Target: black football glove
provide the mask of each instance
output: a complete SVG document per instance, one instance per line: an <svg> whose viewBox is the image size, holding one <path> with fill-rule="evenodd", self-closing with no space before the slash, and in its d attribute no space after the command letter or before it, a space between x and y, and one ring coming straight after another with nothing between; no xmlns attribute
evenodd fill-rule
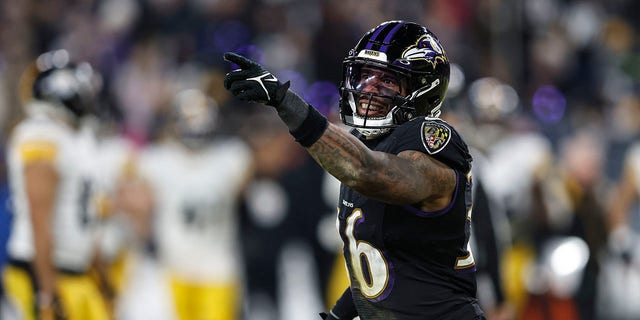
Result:
<svg viewBox="0 0 640 320"><path fill-rule="evenodd" d="M283 84L270 72L256 62L235 53L229 52L224 54L224 59L239 66L240 69L227 73L225 77L224 84L225 88L242 101L263 103L278 108L285 96L290 85L288 81Z"/></svg>
<svg viewBox="0 0 640 320"><path fill-rule="evenodd" d="M326 313L323 312L319 313L320 317L324 320L339 320L339 318L337 318L331 313L327 314L327 313Z"/></svg>
<svg viewBox="0 0 640 320"><path fill-rule="evenodd" d="M351 289L348 287L337 301L333 307L328 314L324 312L320 313L321 318L325 320L349 320L353 319L358 316L358 313L353 300L352 296Z"/></svg>

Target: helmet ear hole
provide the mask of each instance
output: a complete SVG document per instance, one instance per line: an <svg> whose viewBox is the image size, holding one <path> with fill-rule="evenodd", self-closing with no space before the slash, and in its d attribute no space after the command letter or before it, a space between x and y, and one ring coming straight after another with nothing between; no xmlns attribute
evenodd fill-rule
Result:
<svg viewBox="0 0 640 320"><path fill-rule="evenodd" d="M438 96L431 96L427 101L429 106L431 106L435 107L439 101L440 99L440 97Z"/></svg>

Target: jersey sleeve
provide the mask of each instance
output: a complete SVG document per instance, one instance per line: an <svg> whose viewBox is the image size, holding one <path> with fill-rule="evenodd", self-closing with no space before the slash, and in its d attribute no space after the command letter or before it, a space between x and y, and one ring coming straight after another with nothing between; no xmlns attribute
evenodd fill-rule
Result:
<svg viewBox="0 0 640 320"><path fill-rule="evenodd" d="M28 163L41 160L44 160L52 162L55 161L58 152L58 148L56 144L50 141L42 140L34 140L30 141L24 141L18 146L19 150L20 157L23 163Z"/></svg>
<svg viewBox="0 0 640 320"><path fill-rule="evenodd" d="M422 152L429 155L456 170L467 174L471 168L472 158L466 144L456 130L446 122L440 119L434 118L424 118L411 121L398 128L398 133L395 154L399 153L406 150L414 150Z"/></svg>
<svg viewBox="0 0 640 320"><path fill-rule="evenodd" d="M20 161L24 164L40 161L55 162L59 156L62 145L60 129L54 126L35 122L26 122L17 129L13 141L14 147Z"/></svg>
<svg viewBox="0 0 640 320"><path fill-rule="evenodd" d="M233 189L240 189L244 183L248 179L248 175L252 174L253 158L252 153L249 147L244 142L237 138L233 138L223 144L223 148L225 151L225 167L229 176L229 182L233 182Z"/></svg>

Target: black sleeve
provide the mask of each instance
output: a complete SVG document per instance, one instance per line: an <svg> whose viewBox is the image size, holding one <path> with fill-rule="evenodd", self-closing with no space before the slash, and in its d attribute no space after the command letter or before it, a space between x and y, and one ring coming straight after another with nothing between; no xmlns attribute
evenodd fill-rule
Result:
<svg viewBox="0 0 640 320"><path fill-rule="evenodd" d="M502 303L505 299L502 287L502 281L499 268L500 266L500 255L495 228L491 215L492 215L489 200L481 181L476 179L474 182L476 188L474 196L472 227L476 237L475 237L482 261L478 260L478 272L485 273L489 276L493 286L493 292L498 303Z"/></svg>
<svg viewBox="0 0 640 320"><path fill-rule="evenodd" d="M358 316L358 314L353 301L352 294L350 288L347 288L340 298L338 299L336 303L332 308L330 312L339 319L346 319L350 320Z"/></svg>

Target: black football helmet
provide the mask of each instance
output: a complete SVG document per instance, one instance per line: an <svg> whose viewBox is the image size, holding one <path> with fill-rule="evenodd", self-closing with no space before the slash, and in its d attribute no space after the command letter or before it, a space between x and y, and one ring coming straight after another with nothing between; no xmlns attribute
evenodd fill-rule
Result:
<svg viewBox="0 0 640 320"><path fill-rule="evenodd" d="M417 116L438 117L448 87L450 68L447 56L437 37L425 27L412 22L400 21L387 21L372 29L366 33L343 61L343 77L340 87L340 115L343 123L356 128L365 136L375 137Z"/></svg>
<svg viewBox="0 0 640 320"><path fill-rule="evenodd" d="M36 63L37 73L33 82L32 89L33 98L64 107L75 116L79 117L96 112L95 100L99 85L97 85L97 76L90 64L86 62L76 63L71 62L69 54L66 50L56 50L42 54L37 58Z"/></svg>

